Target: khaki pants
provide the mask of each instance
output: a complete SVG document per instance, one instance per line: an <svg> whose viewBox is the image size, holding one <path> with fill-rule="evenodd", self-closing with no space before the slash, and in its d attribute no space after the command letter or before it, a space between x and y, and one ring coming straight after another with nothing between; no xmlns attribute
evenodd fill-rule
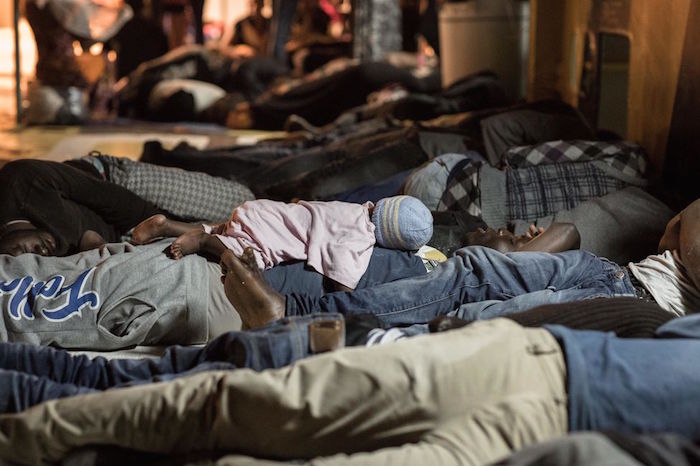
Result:
<svg viewBox="0 0 700 466"><path fill-rule="evenodd" d="M566 371L562 351L552 335L543 329L525 329L510 321L500 318L442 334L421 336L376 348L352 348L307 359L289 367L257 373L247 370L204 373L166 383L128 388L45 403L19 414L0 416L0 458L33 463L58 459L71 449L85 444L107 444L156 452L175 453L217 449L254 457L277 459L307 458L314 464L483 464L507 455L511 450L567 433ZM240 462L254 464L254 458L237 457Z"/></svg>

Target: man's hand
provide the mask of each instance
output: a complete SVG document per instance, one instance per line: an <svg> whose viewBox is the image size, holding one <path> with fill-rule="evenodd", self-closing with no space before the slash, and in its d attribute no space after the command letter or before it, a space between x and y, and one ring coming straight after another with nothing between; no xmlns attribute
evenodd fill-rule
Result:
<svg viewBox="0 0 700 466"><path fill-rule="evenodd" d="M546 229L543 227L537 227L533 224L529 224L529 231L519 237L527 239L533 239L538 236L545 232Z"/></svg>

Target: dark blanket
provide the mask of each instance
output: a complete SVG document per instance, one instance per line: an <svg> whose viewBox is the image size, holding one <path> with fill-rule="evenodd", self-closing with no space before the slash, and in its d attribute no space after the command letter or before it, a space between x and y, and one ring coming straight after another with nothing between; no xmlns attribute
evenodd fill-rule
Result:
<svg viewBox="0 0 700 466"><path fill-rule="evenodd" d="M201 151L185 146L180 146L171 151L165 150L157 143L147 143L140 161L198 171L221 177L232 178L250 187L257 197L288 201L294 198L323 200L330 199L335 195L366 185L379 182L398 173L418 166L429 159L420 145L417 130L410 128L380 130L377 134L357 136L350 135L320 146L297 148L291 142L265 143L250 147L240 147L227 150Z"/></svg>

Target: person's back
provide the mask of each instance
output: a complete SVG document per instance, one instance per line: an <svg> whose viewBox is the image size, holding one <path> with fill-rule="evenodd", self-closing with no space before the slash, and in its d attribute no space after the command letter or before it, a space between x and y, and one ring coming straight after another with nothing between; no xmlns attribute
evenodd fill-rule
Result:
<svg viewBox="0 0 700 466"><path fill-rule="evenodd" d="M663 236L659 242L659 255L652 255L637 263L630 263L628 267L636 279L653 297L666 310L680 316L695 312L700 312L700 198L685 208L669 222Z"/></svg>

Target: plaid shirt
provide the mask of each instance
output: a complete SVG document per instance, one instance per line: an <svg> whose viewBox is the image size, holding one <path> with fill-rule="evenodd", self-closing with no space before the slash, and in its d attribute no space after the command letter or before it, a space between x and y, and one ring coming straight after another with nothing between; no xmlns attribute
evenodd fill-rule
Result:
<svg viewBox="0 0 700 466"><path fill-rule="evenodd" d="M479 176L479 172L482 162L476 162L469 159L465 159L454 166L449 175L447 182L446 188L435 210L439 211L458 210L465 211L472 215L477 216L481 215L480 201Z"/></svg>
<svg viewBox="0 0 700 466"><path fill-rule="evenodd" d="M645 152L638 144L626 141L611 142L597 141L584 141L580 140L568 141L557 140L530 146L511 147L503 156L502 163L504 167L523 168L547 164L557 164L575 162L596 161L609 167L608 173L623 180L645 177L648 162Z"/></svg>
<svg viewBox="0 0 700 466"><path fill-rule="evenodd" d="M507 207L509 214L509 221L519 219L531 222L539 218L554 214L559 211L573 208L583 201L619 190L625 187L627 183L609 175L591 162L559 163L548 165L543 165L526 168L506 170Z"/></svg>

